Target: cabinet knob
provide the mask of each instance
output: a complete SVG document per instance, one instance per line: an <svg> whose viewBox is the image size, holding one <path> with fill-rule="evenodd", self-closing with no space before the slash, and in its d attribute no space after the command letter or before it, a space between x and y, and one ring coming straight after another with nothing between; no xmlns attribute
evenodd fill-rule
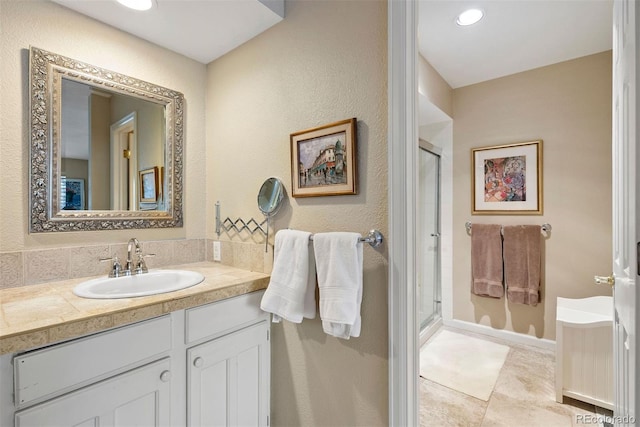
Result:
<svg viewBox="0 0 640 427"><path fill-rule="evenodd" d="M193 364L196 367L202 367L204 362L203 359L204 358L198 357L194 359Z"/></svg>
<svg viewBox="0 0 640 427"><path fill-rule="evenodd" d="M162 382L166 382L170 381L171 377L171 372L168 370L164 370L160 375L160 379Z"/></svg>

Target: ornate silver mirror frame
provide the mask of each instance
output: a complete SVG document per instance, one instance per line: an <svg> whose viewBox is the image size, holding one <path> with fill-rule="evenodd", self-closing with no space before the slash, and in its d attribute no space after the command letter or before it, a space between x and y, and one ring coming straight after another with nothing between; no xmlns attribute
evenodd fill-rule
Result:
<svg viewBox="0 0 640 427"><path fill-rule="evenodd" d="M183 225L183 118L184 98L182 93L40 49L31 46L30 51L29 89L30 101L30 233L45 232L82 231L179 227ZM61 81L63 77L82 82L95 87L136 97L165 106L165 182L167 209L163 211L123 211L89 210L67 211L59 209L60 169L60 121Z"/></svg>

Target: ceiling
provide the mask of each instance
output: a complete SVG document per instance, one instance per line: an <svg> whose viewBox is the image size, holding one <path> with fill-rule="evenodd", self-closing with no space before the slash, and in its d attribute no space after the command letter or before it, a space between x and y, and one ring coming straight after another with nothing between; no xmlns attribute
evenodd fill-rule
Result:
<svg viewBox="0 0 640 427"><path fill-rule="evenodd" d="M207 64L244 43L282 20L284 16L284 0L154 0L156 6L144 12L129 9L112 0L52 0L57 3L131 34L166 48L202 63Z"/></svg>
<svg viewBox="0 0 640 427"><path fill-rule="evenodd" d="M612 49L612 0L419 0L418 37L420 53L453 88L457 88L551 64ZM58 3L105 23L206 64L244 43L282 20L284 16L284 0L155 0L156 6L147 12L131 11L113 0L52 0ZM454 22L460 12L470 7L481 8L485 13L485 18L473 26L461 27Z"/></svg>
<svg viewBox="0 0 640 427"><path fill-rule="evenodd" d="M612 49L612 0L420 0L418 37L420 53L440 74L452 88L456 88ZM483 9L485 16L479 23L466 27L458 26L455 21L458 14L471 7Z"/></svg>

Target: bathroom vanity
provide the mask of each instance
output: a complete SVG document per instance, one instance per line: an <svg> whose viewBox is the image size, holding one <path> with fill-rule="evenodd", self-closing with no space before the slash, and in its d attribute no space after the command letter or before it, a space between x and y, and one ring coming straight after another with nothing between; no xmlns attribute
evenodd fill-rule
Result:
<svg viewBox="0 0 640 427"><path fill-rule="evenodd" d="M103 301L82 299L71 294L67 283L58 290L70 304L84 307L95 316L111 316L112 320L144 316L136 313L155 313L148 308L160 305L165 312L145 319L41 346L9 352L5 350L19 342L3 333L3 353L0 357L0 425L31 426L56 425L82 426L127 425L147 426L254 425L265 426L269 425L270 367L269 315L260 310L259 304L269 276L224 266L212 267L200 268L205 276L205 283L181 291L141 298ZM43 326L32 333L47 331L50 338L55 328L77 328L77 322L63 322Z"/></svg>

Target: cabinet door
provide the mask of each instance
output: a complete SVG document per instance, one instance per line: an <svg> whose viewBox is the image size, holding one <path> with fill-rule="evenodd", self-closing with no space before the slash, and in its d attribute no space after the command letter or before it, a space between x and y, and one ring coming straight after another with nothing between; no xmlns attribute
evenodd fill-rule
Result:
<svg viewBox="0 0 640 427"><path fill-rule="evenodd" d="M188 411L187 418L189 426L266 426L268 422L270 385L269 380L270 360L268 335L269 331L268 322L263 322L223 337L208 342L188 350Z"/></svg>
<svg viewBox="0 0 640 427"><path fill-rule="evenodd" d="M80 426L84 427L165 426L170 426L170 360L166 358L87 387L16 413L15 418L15 427L38 426Z"/></svg>

